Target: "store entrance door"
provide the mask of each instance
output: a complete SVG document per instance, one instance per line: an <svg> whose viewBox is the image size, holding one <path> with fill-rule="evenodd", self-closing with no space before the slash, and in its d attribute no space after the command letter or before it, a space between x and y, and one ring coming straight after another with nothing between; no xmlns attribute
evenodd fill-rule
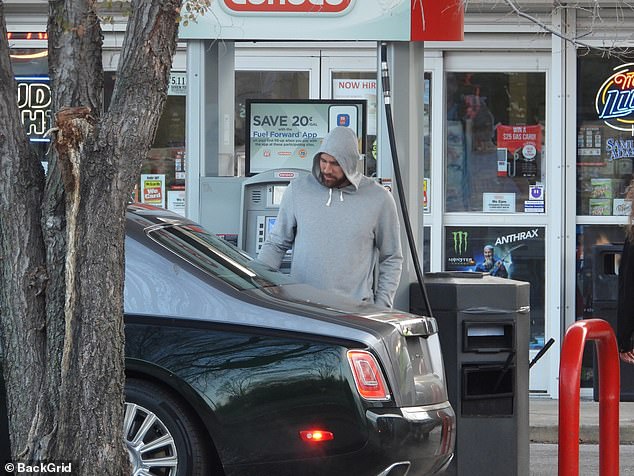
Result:
<svg viewBox="0 0 634 476"><path fill-rule="evenodd" d="M550 127L548 82L550 63L549 55L523 52L515 54L494 52L447 54L445 64L445 88L444 223L444 270L480 271L499 277L531 282L529 354L534 357L552 335L558 340L560 323L558 273L551 270L549 263L560 263L562 249L556 245L561 232L560 187L554 186L562 180L557 167L562 158L547 154L558 134ZM531 371L530 391L548 395L556 384L556 361L550 351Z"/></svg>

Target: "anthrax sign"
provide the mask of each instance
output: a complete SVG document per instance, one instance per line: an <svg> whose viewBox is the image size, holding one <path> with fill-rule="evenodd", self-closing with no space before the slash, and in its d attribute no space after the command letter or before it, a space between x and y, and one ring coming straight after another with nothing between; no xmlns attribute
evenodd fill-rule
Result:
<svg viewBox="0 0 634 476"><path fill-rule="evenodd" d="M503 261L509 278L524 280L530 280L530 274L523 263L529 263L533 266L544 258L544 227L447 227L445 254L446 256L445 270L452 271L479 271L478 264L483 262L485 258L483 251L485 247L490 246L493 250L494 256Z"/></svg>

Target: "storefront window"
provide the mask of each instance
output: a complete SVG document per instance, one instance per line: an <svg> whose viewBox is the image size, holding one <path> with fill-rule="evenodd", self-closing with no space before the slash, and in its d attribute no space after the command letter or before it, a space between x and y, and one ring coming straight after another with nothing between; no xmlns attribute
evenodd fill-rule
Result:
<svg viewBox="0 0 634 476"><path fill-rule="evenodd" d="M246 120L246 99L309 99L309 71L235 71L235 132L234 141L238 176L244 174L245 162Z"/></svg>
<svg viewBox="0 0 634 476"><path fill-rule="evenodd" d="M576 292L575 315L577 319L595 317L606 318L613 317L616 307L618 284L617 285L618 266L625 236L623 227L616 225L578 225L576 237L577 245Z"/></svg>
<svg viewBox="0 0 634 476"><path fill-rule="evenodd" d="M15 76L48 76L48 55L46 49L16 48L12 48L10 54L11 62L13 70Z"/></svg>
<svg viewBox="0 0 634 476"><path fill-rule="evenodd" d="M544 346L545 326L545 227L475 227L465 226L463 227L446 227L445 252L446 260L443 268L448 271L469 271L482 272L499 277L530 282L530 338L529 345L531 349L538 349ZM495 295L491 295L491 305L495 307Z"/></svg>
<svg viewBox="0 0 634 476"><path fill-rule="evenodd" d="M634 153L634 101L630 98L634 97L633 66L621 56L617 60L614 56L607 58L602 55L585 55L578 58L577 139L577 215L604 216L625 215L629 214L630 204L624 200L626 188L632 176Z"/></svg>
<svg viewBox="0 0 634 476"><path fill-rule="evenodd" d="M431 102L432 94L431 86L432 82L432 73L426 72L424 76L423 118L423 147L424 151L423 166L423 174L424 178L423 187L423 211L427 213L431 212L430 194L431 158L431 110L432 106Z"/></svg>
<svg viewBox="0 0 634 476"><path fill-rule="evenodd" d="M185 73L172 72L170 79L168 97L161 116L153 145L144 161L135 193L135 200L167 209L185 215L185 164L186 96ZM104 104L107 109L113 92L116 72L105 72L104 85Z"/></svg>
<svg viewBox="0 0 634 476"><path fill-rule="evenodd" d="M616 322L616 310L618 291L618 276L621 252L623 247L624 235L624 229L618 225L578 225L576 235L576 278L575 301L575 319L598 318L606 320L615 326ZM593 364L594 347L593 343L588 343L585 348L582 364L581 387L589 387L593 386Z"/></svg>
<svg viewBox="0 0 634 476"><path fill-rule="evenodd" d="M467 211L509 213L545 213L544 191L545 177L545 126L546 94L545 73L447 73L446 80L447 97L446 116L446 191L446 212L463 212Z"/></svg>

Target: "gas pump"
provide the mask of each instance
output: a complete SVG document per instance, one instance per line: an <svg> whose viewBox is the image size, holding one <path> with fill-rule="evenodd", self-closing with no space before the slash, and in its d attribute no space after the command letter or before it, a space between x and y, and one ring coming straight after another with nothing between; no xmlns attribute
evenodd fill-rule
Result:
<svg viewBox="0 0 634 476"><path fill-rule="evenodd" d="M242 184L242 192L240 226L238 241L239 246L251 256L255 258L275 223L282 197L291 180L312 173L306 169L287 168L264 171L246 179ZM281 270L286 272L290 271L291 252L289 251L283 260Z"/></svg>

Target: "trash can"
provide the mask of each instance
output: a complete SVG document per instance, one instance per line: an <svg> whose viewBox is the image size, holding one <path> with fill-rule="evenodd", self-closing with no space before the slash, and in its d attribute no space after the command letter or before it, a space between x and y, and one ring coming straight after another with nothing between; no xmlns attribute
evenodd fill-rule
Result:
<svg viewBox="0 0 634 476"><path fill-rule="evenodd" d="M529 283L489 276L482 273L462 272L426 273L425 281L432 312L438 323L450 402L456 413L456 439L455 456L446 474L477 476L488 476L492 474L529 476L529 413L528 403L529 353ZM421 313L425 311L419 287L414 283L410 289L410 307L412 312Z"/></svg>
<svg viewBox="0 0 634 476"><path fill-rule="evenodd" d="M616 334L617 324L618 277L618 266L624 243L609 243L592 246L592 304L594 317L606 320L612 327ZM625 402L634 401L634 366L620 362L620 380L621 384L620 401ZM598 372L598 363L594 352L593 365L593 401L599 401L599 384L600 376Z"/></svg>

